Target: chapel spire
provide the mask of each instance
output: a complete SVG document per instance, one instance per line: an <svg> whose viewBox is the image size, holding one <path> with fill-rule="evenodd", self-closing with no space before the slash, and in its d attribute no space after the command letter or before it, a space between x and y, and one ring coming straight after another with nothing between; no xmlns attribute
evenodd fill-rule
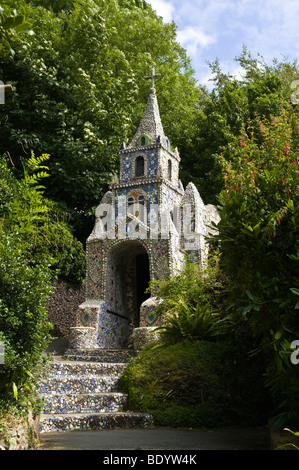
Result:
<svg viewBox="0 0 299 470"><path fill-rule="evenodd" d="M134 148L138 146L138 141L141 136L146 136L149 143L156 143L158 138L165 137L160 115L156 93L154 86L154 82L155 78L160 77L162 74L155 74L155 69L153 68L150 76L145 77L145 79L151 79L151 84L150 95L148 99L147 105L140 123L136 133L129 145L128 148Z"/></svg>

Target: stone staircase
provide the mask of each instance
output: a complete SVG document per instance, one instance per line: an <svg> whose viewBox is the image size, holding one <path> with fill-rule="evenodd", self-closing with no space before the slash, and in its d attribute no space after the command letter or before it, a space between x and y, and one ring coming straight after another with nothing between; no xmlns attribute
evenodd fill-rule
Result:
<svg viewBox="0 0 299 470"><path fill-rule="evenodd" d="M149 427L152 423L152 417L147 414L126 411L127 403L127 396L117 391L118 381L132 356L129 350L96 350L79 351L67 350L63 357L56 358L49 363L47 373L40 384L39 391L44 401L43 412L40 417L40 432L74 431L140 427Z"/></svg>

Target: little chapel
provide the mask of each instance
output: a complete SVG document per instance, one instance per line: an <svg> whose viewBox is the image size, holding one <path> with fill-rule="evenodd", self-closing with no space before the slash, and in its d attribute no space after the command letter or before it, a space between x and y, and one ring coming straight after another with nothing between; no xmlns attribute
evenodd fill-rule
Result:
<svg viewBox="0 0 299 470"><path fill-rule="evenodd" d="M182 269L187 255L195 262L203 263L207 253L205 238L209 233L212 221L217 224L219 217L214 206L204 204L195 185L191 182L184 188L179 176L180 156L177 148L173 149L168 138L164 133L160 116L154 80L157 76L153 68L150 78L151 84L148 101L138 128L132 140L127 146L123 142L120 147L120 171L113 179L107 192L96 209L94 229L87 240L86 255L87 266L86 277L86 300L78 309L76 325L72 330L72 346L78 349L87 348L120 349L128 347L132 333L141 328L151 328L159 324L160 320L155 311L156 301L154 293L149 291L149 282L154 279L166 278Z"/></svg>

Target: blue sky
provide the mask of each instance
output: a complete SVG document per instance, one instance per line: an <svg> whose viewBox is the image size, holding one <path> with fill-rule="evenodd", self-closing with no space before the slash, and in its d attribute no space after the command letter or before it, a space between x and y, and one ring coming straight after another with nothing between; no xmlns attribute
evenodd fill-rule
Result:
<svg viewBox="0 0 299 470"><path fill-rule="evenodd" d="M299 58L299 0L161 0L147 0L158 14L163 17L164 22L175 21L178 27L177 40L187 51L192 60L192 64L199 82L211 88L211 73L206 61L212 62L218 57L222 70L238 76L240 70L238 64L234 59L242 53L243 45L245 45L255 58L260 53L267 62L271 62L275 58L282 61L285 57L292 61Z"/></svg>

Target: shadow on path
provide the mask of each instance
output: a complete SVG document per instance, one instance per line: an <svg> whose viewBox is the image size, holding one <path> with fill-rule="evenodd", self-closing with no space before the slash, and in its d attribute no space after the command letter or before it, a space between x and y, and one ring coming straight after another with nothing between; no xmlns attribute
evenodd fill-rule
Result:
<svg viewBox="0 0 299 470"><path fill-rule="evenodd" d="M39 450L270 450L270 441L268 427L263 428L243 428L239 429L231 428L217 430L213 431L187 430L163 428L137 429L111 430L79 431L41 434L41 440Z"/></svg>

